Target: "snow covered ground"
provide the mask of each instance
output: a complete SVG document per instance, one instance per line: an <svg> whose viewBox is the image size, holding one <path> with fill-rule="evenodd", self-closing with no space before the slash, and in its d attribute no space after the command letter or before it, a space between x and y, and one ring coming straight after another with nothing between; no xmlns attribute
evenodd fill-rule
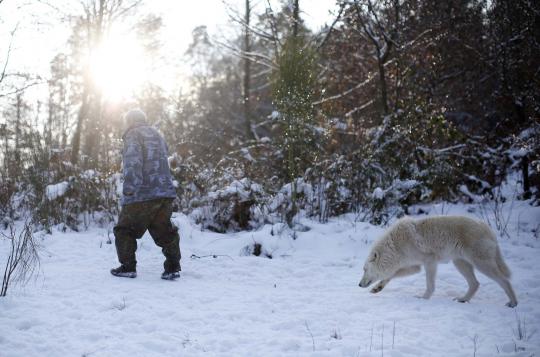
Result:
<svg viewBox="0 0 540 357"><path fill-rule="evenodd" d="M466 282L451 264L440 265L435 294L429 301L415 298L425 287L423 273L391 282L379 295L358 287L363 263L371 243L384 229L356 221L354 215L345 215L325 224L304 220L310 231L299 233L295 241L277 225L265 227L258 231L223 235L201 231L183 215L173 217L182 232L182 278L173 282L161 280L162 255L147 235L138 244L138 277L134 279L117 278L109 275L109 269L117 265L114 244L107 244L107 230L96 228L80 233L56 233L40 236L41 266L38 278L24 287L13 286L6 297L0 299L0 356L540 356L540 210L520 201L506 203L501 213L503 218L509 218L508 231L510 238L498 236L502 252L513 273L513 284L520 302L516 310L505 307L508 298L496 283L479 274L480 289L470 303L461 304L451 300L466 290ZM430 214L461 214L494 220L492 207L441 204L421 207ZM243 255L244 246L259 242L274 259ZM0 262L3 268L8 246L7 240L0 240Z"/></svg>

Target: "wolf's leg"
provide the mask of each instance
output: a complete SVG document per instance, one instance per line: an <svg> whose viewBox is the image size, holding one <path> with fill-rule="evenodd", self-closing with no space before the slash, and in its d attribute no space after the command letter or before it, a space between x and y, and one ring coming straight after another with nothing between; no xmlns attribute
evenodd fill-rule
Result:
<svg viewBox="0 0 540 357"><path fill-rule="evenodd" d="M468 290L464 296L453 299L461 303L468 302L472 298L478 289L479 283L476 278L474 273L474 269L472 265L466 261L461 259L454 259L453 262L458 271L464 276L468 284Z"/></svg>
<svg viewBox="0 0 540 357"><path fill-rule="evenodd" d="M424 269L426 273L426 290L422 296L418 296L425 299L429 299L432 295L435 289L435 281L437 270L437 263L434 259L433 261L429 261L425 263L424 264Z"/></svg>
<svg viewBox="0 0 540 357"><path fill-rule="evenodd" d="M399 277L403 277L415 274L419 272L420 272L421 268L420 265L413 265L415 266L411 266L399 269L393 277L394 278Z"/></svg>
<svg viewBox="0 0 540 357"><path fill-rule="evenodd" d="M411 266L399 269L392 277L388 279L382 280L377 284L374 287L371 291L371 293L377 293L381 291L388 283L391 279L399 277L403 277L411 275L418 273L421 269L422 268L418 265L414 265L416 266Z"/></svg>
<svg viewBox="0 0 540 357"><path fill-rule="evenodd" d="M484 260L475 260L475 267L484 274L499 284L503 289L509 298L511 300L505 305L509 307L514 307L518 304L516 296L512 287L508 279L502 275L497 266L495 262L488 262Z"/></svg>

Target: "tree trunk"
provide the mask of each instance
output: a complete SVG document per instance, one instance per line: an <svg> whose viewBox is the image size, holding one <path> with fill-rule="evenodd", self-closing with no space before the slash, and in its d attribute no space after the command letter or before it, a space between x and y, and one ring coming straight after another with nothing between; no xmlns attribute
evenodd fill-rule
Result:
<svg viewBox="0 0 540 357"><path fill-rule="evenodd" d="M251 69L251 63L247 55L251 50L250 29L249 31L250 19L250 14L251 10L250 5L250 0L246 0L245 5L245 10L244 49L244 53L246 53L244 60L244 81L243 79L244 89L243 96L245 128L246 133L246 137L248 140L253 138L253 135L251 125L250 93Z"/></svg>
<svg viewBox="0 0 540 357"><path fill-rule="evenodd" d="M101 120L102 104L101 105L102 97L101 90L93 80L90 81L91 89L87 107L85 120L87 121L83 150L86 160L82 163L84 168L88 169L90 168L97 169L99 162L99 156L100 136L102 133L102 124ZM104 29L106 25L104 16L106 5L106 0L100 0L95 26L93 24L93 37L91 37L92 48L97 49L101 45Z"/></svg>
<svg viewBox="0 0 540 357"><path fill-rule="evenodd" d="M18 164L20 163L20 143L21 129L20 129L22 117L22 96L19 92L16 97L16 112L15 135L15 156L15 163Z"/></svg>
<svg viewBox="0 0 540 357"><path fill-rule="evenodd" d="M72 141L72 145L71 162L73 165L77 165L79 160L79 155L81 139L81 135L85 118L87 114L88 98L87 91L87 87L85 86L82 97L82 103L77 116L77 122L75 132Z"/></svg>
<svg viewBox="0 0 540 357"><path fill-rule="evenodd" d="M46 131L45 140L46 147L50 149L52 146L52 128L54 119L53 118L54 109L53 108L54 103L53 102L52 93L49 93L48 117L47 122L47 127Z"/></svg>
<svg viewBox="0 0 540 357"><path fill-rule="evenodd" d="M293 36L296 37L297 37L298 33L298 27L300 19L299 16L299 0L294 0L293 7Z"/></svg>
<svg viewBox="0 0 540 357"><path fill-rule="evenodd" d="M379 55L378 57L378 61L379 73L381 89L381 98L383 111L385 116L389 114L388 102L387 95L387 87L385 71L384 65L384 61Z"/></svg>
<svg viewBox="0 0 540 357"><path fill-rule="evenodd" d="M523 187L524 196L522 197L525 199L529 199L531 196L530 186L529 173L529 160L528 155L525 155L522 159L521 163L522 167Z"/></svg>

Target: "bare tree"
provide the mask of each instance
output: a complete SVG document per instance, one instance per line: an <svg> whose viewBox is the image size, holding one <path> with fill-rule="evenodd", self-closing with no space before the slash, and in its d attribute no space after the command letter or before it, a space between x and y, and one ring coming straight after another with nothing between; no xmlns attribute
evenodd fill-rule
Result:
<svg viewBox="0 0 540 357"><path fill-rule="evenodd" d="M103 107L101 91L91 77L89 64L79 74L82 78L82 91L75 132L72 141L72 155L71 160L74 164L78 163L82 143L84 155L92 161L89 165L95 167L98 161L99 143L102 126L102 115ZM86 48L86 56L90 58L114 24L119 21L140 5L143 0L81 0L82 13L79 17L77 30L84 33L84 37L79 38L85 42L78 45ZM83 130L85 132L84 143L81 137Z"/></svg>
<svg viewBox="0 0 540 357"><path fill-rule="evenodd" d="M39 267L39 261L38 248L33 236L29 225L26 223L18 234L14 227L10 225L10 231L8 235L1 233L4 238L10 240L11 246L5 266L1 289L0 290L0 296L6 296L9 284L14 281L25 283L34 275Z"/></svg>
<svg viewBox="0 0 540 357"><path fill-rule="evenodd" d="M396 44L395 36L400 14L399 4L399 0L392 0L392 6L387 6L386 1L376 1L368 0L360 2L356 0L354 6L358 27L358 31L364 34L373 44L375 57L377 62L379 76L380 88L381 102L384 115L389 115L387 80L385 65L389 59L392 48ZM381 8L392 9L394 12L394 18L390 25L387 25L382 16Z"/></svg>

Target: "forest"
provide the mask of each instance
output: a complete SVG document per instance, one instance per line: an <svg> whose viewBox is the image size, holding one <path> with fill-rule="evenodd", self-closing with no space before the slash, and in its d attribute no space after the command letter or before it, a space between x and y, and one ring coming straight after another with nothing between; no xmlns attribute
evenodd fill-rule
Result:
<svg viewBox="0 0 540 357"><path fill-rule="evenodd" d="M345 213L354 213L358 220L380 225L410 212L413 205L422 203L504 201L500 186L512 172L520 178L512 198L540 204L540 3L528 0L337 0L329 12L329 21L318 29L309 28L303 18L313 3L300 0L223 2L231 31L212 35L206 26L194 27L187 51L172 59L162 45L163 19L140 0L81 0L63 8L58 2L40 1L32 16L37 27L44 8L69 30L65 44L50 58L35 58L49 67L45 74L19 71L14 49L31 44L19 42L17 26L9 28L0 50L0 218L6 227L16 220L27 220L36 230L56 228L79 231L92 224L111 225L119 211L121 186L122 114L137 106L147 113L150 123L164 134L169 148L169 163L177 191L175 210L187 215L204 229L222 233L256 229L267 223L282 222L300 231L299 217L310 217L322 222ZM189 67L189 77L174 83L175 73L134 78L137 71L152 72L164 67L164 60ZM5 28L11 23L8 0L0 2L0 23ZM130 37L122 37L118 29L128 29ZM172 87L158 80L172 77ZM137 49L121 57L131 44ZM125 75L114 77L121 69Z"/></svg>
<svg viewBox="0 0 540 357"><path fill-rule="evenodd" d="M0 329L0 357L88 356L424 357L540 357L540 0L0 0Z"/></svg>

